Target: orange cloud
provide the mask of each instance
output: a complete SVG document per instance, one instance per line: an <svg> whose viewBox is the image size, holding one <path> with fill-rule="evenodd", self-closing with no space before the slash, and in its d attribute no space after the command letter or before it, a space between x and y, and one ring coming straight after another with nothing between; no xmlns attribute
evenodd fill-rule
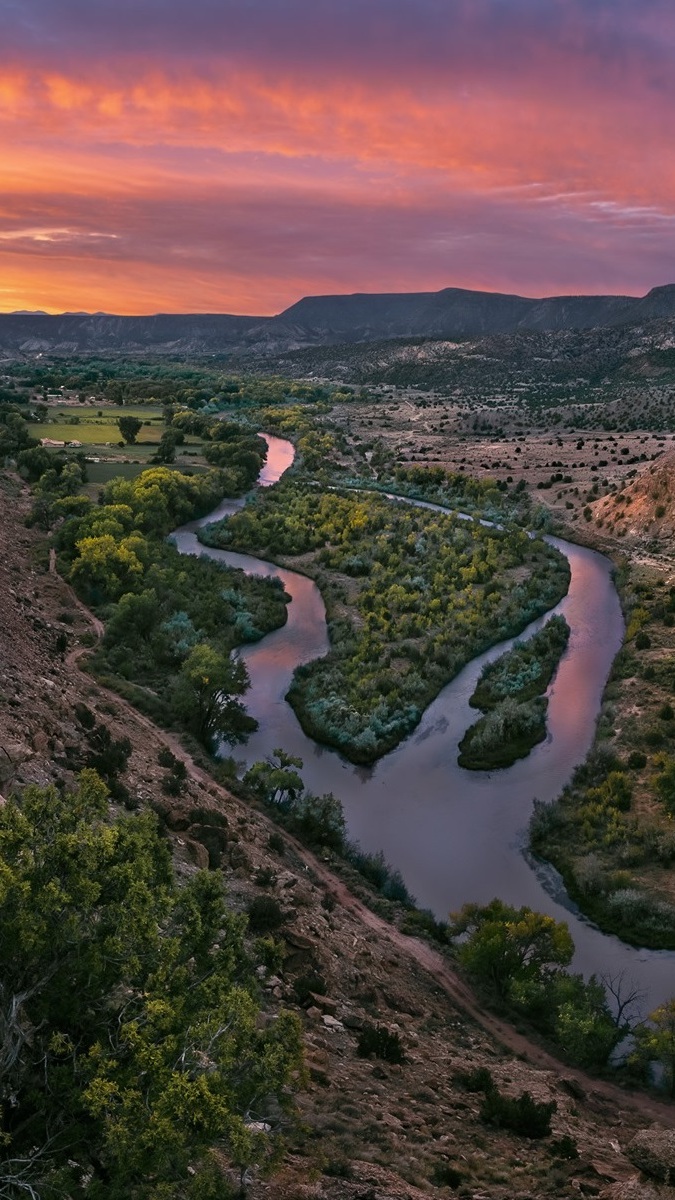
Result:
<svg viewBox="0 0 675 1200"><path fill-rule="evenodd" d="M0 77L0 266L3 282L0 307L97 308L139 312L171 307L273 312L306 291L473 284L563 291L664 281L648 277L673 243L675 179L669 108L655 106L642 68L627 69L609 94L571 57L550 49L536 62L541 46L535 39L528 69L471 80L469 71L430 79L367 78L333 70L324 81L245 66L198 72L189 65L147 67L129 59L81 68L16 66ZM621 277L613 258L624 245L630 262ZM548 264L536 264L549 236Z"/></svg>

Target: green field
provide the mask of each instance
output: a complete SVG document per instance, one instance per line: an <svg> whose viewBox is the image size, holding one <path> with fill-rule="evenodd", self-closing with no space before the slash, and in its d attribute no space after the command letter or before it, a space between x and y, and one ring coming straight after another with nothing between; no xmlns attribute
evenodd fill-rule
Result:
<svg viewBox="0 0 675 1200"><path fill-rule="evenodd" d="M87 462L87 472L89 485L103 485L113 478L122 476L126 479L134 478L148 467L146 462L124 462L105 461L97 463ZM193 473L200 473L208 469L203 465L194 465L187 461L172 465L167 468Z"/></svg>
<svg viewBox="0 0 675 1200"><path fill-rule="evenodd" d="M59 420L47 423L32 423L30 427L32 436L60 441L79 441L84 445L104 445L108 443L115 444L122 440L117 424L106 418L88 418L80 417L80 422L76 424L66 421ZM165 426L161 418L157 421L142 427L137 436L137 443L158 443Z"/></svg>
<svg viewBox="0 0 675 1200"><path fill-rule="evenodd" d="M151 454L159 442L166 427L160 407L135 406L111 407L102 410L57 408L50 414L51 420L41 423L34 422L30 424L30 432L35 438L66 442L77 441L85 448L100 447L108 454L129 453L139 457ZM117 423L117 417L124 416L136 416L144 422L133 445L120 447L121 436ZM186 445L196 446L201 444L201 438L186 436L185 441Z"/></svg>

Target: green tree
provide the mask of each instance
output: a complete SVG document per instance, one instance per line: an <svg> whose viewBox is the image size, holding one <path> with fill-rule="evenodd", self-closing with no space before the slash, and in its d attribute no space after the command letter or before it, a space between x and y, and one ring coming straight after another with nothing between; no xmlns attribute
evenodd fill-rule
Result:
<svg viewBox="0 0 675 1200"><path fill-rule="evenodd" d="M142 421L134 416L126 415L118 418L117 424L123 439L127 444L134 444L142 426Z"/></svg>
<svg viewBox="0 0 675 1200"><path fill-rule="evenodd" d="M36 446L30 449L22 450L17 457L17 464L20 474L31 483L36 482L44 472L50 468L52 461L52 456L48 450L41 446Z"/></svg>
<svg viewBox="0 0 675 1200"><path fill-rule="evenodd" d="M237 697L241 696L248 686L248 673L242 660L221 653L208 643L200 642L191 649L181 668L174 688L173 707L176 714L196 735L203 744L211 750L217 737L231 743L241 742L258 725L247 713Z"/></svg>
<svg viewBox="0 0 675 1200"><path fill-rule="evenodd" d="M179 435L177 431L167 429L162 435L157 451L151 461L160 464L169 464L175 462L176 454L176 447Z"/></svg>
<svg viewBox="0 0 675 1200"><path fill-rule="evenodd" d="M613 1050L624 1038L630 1030L629 1026L615 1023L609 1010L604 987L594 976L586 983L580 976L569 976L560 971L560 975L565 982L570 981L570 997L566 999L562 996L552 1006L555 1010L555 1034L557 1042L563 1047L568 1060L586 1069L599 1070L605 1067Z"/></svg>
<svg viewBox="0 0 675 1200"><path fill-rule="evenodd" d="M124 593L140 585L143 575L143 563L137 552L143 549L142 538L125 538L118 542L111 533L100 536L86 537L77 543L78 557L71 568L70 577L78 592L92 603L101 603L110 600L116 600Z"/></svg>
<svg viewBox="0 0 675 1200"><path fill-rule="evenodd" d="M670 1097L675 1099L675 997L649 1014L649 1024L640 1025L635 1029L636 1049L636 1056L646 1064L653 1062L659 1063L663 1069L668 1083Z"/></svg>
<svg viewBox="0 0 675 1200"><path fill-rule="evenodd" d="M304 790L303 780L297 771L303 767L302 759L288 754L280 748L273 750L272 759L258 761L248 769L243 778L243 783L248 787L265 803L284 805L297 799Z"/></svg>
<svg viewBox="0 0 675 1200"><path fill-rule="evenodd" d="M261 1022L243 942L245 919L227 911L221 874L201 871L180 889L175 884L168 851L151 814L109 820L106 788L94 771L84 771L74 793L32 787L0 809L0 925L4 944L0 980L0 1093L2 1100L0 1142L0 1195L65 1196L89 1200L173 1200L230 1194L213 1152L241 1171L270 1157L280 1109L289 1108L289 1084L300 1063L300 1033L296 1018L285 1012L269 1025Z"/></svg>
<svg viewBox="0 0 675 1200"><path fill-rule="evenodd" d="M507 999L515 984L522 985L524 981L542 979L555 968L568 965L573 956L574 944L566 924L525 907L516 909L495 898L487 907L469 903L450 917L450 935L463 938L458 951L460 960L470 975L500 999Z"/></svg>

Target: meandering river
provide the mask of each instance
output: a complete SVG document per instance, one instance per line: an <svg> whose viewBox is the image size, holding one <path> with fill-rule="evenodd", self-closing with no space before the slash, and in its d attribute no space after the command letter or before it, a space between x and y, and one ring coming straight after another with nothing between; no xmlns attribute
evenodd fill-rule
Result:
<svg viewBox="0 0 675 1200"><path fill-rule="evenodd" d="M372 768L355 767L334 750L319 746L304 733L285 698L295 667L329 651L324 605L319 590L309 578L247 555L204 547L197 541L197 528L242 508L244 500L227 501L206 517L176 530L172 538L182 553L203 554L256 575L278 575L290 597L287 625L241 651L252 681L245 702L260 728L235 755L248 765L281 747L304 760L304 782L315 793L333 792L343 803L349 834L370 851L383 850L388 861L400 870L416 901L442 918L468 901L486 902L497 896L514 905L527 905L568 923L577 949L573 966L585 974L622 972L645 990L644 1012L675 994L675 953L635 949L600 931L577 912L555 871L530 862L526 856L527 827L534 797L547 802L556 798L591 746L603 689L623 634L623 621L607 558L558 538L548 538L569 560L572 574L568 593L556 608L526 628L526 636L542 626L553 612L563 613L571 629L569 644L549 692L548 735L528 756L504 771L471 773L457 766L457 744L477 714L467 704L483 665L503 652L513 641L502 642L471 662L431 703L414 733ZM268 435L269 453L258 483L266 487L277 481L293 461L293 445Z"/></svg>

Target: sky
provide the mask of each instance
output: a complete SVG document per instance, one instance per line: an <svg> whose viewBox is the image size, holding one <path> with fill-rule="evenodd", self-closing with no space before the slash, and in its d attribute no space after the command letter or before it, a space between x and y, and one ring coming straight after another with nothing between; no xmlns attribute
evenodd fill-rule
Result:
<svg viewBox="0 0 675 1200"><path fill-rule="evenodd" d="M675 278L675 4L668 0L0 0L0 310L277 313L306 294L430 290L451 286L540 295L611 292L638 295Z"/></svg>

